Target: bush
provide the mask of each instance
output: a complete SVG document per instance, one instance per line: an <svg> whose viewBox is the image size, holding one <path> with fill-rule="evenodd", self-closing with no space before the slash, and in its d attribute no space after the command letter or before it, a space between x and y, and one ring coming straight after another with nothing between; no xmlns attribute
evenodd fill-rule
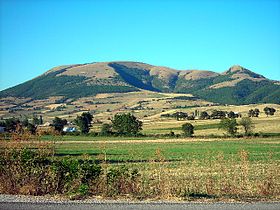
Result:
<svg viewBox="0 0 280 210"><path fill-rule="evenodd" d="M44 143L39 145L39 149L33 149L33 145L22 146L22 144L12 143L9 147L0 150L0 186L1 184L0 193L38 195L53 194L75 192L80 192L85 193L86 189L85 186L90 184L93 181L98 179L102 171L100 166L92 161L88 160L83 160L69 159L68 157L56 159L52 156L52 147L49 145Z"/></svg>
<svg viewBox="0 0 280 210"><path fill-rule="evenodd" d="M113 134L112 129L112 125L108 124L103 124L101 128L100 135L103 136L109 136Z"/></svg>
<svg viewBox="0 0 280 210"><path fill-rule="evenodd" d="M194 126L190 123L186 123L182 125L182 127L183 135L189 137L193 135L194 133Z"/></svg>
<svg viewBox="0 0 280 210"><path fill-rule="evenodd" d="M137 169L131 170L124 166L119 166L121 167L110 168L107 173L106 175L107 185L107 191L109 196L114 196L124 194L126 194L130 192L136 192L136 187L137 189L136 182L137 182L140 175Z"/></svg>

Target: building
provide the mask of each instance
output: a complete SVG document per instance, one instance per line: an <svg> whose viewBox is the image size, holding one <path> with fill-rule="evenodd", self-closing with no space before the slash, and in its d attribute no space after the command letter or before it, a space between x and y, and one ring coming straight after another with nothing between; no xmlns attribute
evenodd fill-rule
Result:
<svg viewBox="0 0 280 210"><path fill-rule="evenodd" d="M78 130L74 127L65 126L63 129L63 132L75 132Z"/></svg>

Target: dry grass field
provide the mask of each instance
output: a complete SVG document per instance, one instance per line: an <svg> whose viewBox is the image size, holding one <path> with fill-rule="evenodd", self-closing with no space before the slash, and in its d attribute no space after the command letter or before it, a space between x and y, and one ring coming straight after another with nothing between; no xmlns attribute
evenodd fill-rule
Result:
<svg viewBox="0 0 280 210"><path fill-rule="evenodd" d="M10 137L17 140L8 141L2 138L0 142L0 150L3 154L2 160L8 161L13 167L1 166L5 173L0 174L0 193L33 194L50 194L62 193L55 188L51 188L47 185L41 186L41 177L37 174L30 175L31 171L45 171L46 178L52 187L63 183L56 179L58 171L53 171L52 166L41 168L28 162L21 165L25 157L30 153L26 153L26 147L42 149L41 143L51 149L50 155L45 157L47 162L54 164L60 161L65 164L75 168L77 174L72 177L71 172L63 188L67 195L79 195L137 199L208 200L230 201L235 200L280 200L280 182L278 174L280 173L280 141L279 137L280 129L280 104L256 104L236 106L230 105L219 105L195 98L188 94L157 93L148 90L140 92L103 94L74 100L64 100L60 97L53 97L47 100L36 100L7 98L0 100L0 117L5 118L9 117L32 118L33 114L42 115L45 122L51 122L57 116L72 121L83 112L88 111L94 115L94 121L90 132L99 132L103 123L110 123L113 116L118 113L131 113L143 122L143 137L109 137L89 135L73 136L26 136L21 134L17 138L14 134ZM219 120L210 119L206 120L178 120L174 118L162 117L162 114L181 112L192 113L206 111L210 114L214 110L231 111L238 112L243 116L247 116L248 110L257 108L261 111L259 117L252 118L254 126L253 133L259 133L260 137L234 138L224 138L225 132L219 129ZM102 168L100 176L90 183L82 183L84 173L77 162L87 160L98 162ZM181 125L187 122L194 124L194 138L187 138L164 135L169 133L181 134ZM272 116L266 116L263 110L266 106L276 108L276 113ZM11 163L9 155L16 151L24 158ZM244 134L242 129L239 125L237 133ZM272 135L264 139L262 134ZM30 172L23 169L28 165ZM58 170L68 170L67 166ZM7 179L14 180L6 183ZM112 180L108 183L108 176ZM39 152L39 159L42 159Z"/></svg>
<svg viewBox="0 0 280 210"><path fill-rule="evenodd" d="M280 133L280 105L276 104L258 104L234 106L235 105L216 105L212 103L194 98L189 94L160 93L149 91L141 91L139 92L102 94L98 94L93 97L87 97L74 100L64 100L60 97L53 97L47 100L41 100L29 101L29 99L21 99L9 98L0 100L0 117L4 118L11 117L27 117L32 118L33 114L42 115L45 122L51 122L56 116L67 119L69 121L73 120L84 111L90 111L94 116L94 123L91 131L99 132L102 123L110 123L110 119L117 113L130 112L140 119L143 123L143 134L168 134L171 130L177 134L181 132L180 126L186 121L178 121L173 118L165 118L160 116L163 114L179 112L193 113L197 109L199 112L206 111L210 114L214 110L241 112L242 116L247 116L248 110L258 108L261 112L259 118L252 118L255 127L253 132L272 133ZM219 120L197 120L187 121L191 123L195 126L195 135L199 136L210 135L223 135L223 131L218 129ZM276 108L276 115L267 117L262 110L267 106ZM242 128L240 127L238 132L243 133Z"/></svg>

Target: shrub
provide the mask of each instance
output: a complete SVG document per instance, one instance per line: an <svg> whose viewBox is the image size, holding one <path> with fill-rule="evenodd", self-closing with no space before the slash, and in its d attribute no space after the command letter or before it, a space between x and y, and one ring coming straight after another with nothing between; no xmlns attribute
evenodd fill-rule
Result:
<svg viewBox="0 0 280 210"><path fill-rule="evenodd" d="M57 159L52 156L52 146L46 143L36 144L39 148L34 150L33 145L26 144L23 146L17 142L12 142L5 148L1 148L0 153L0 186L1 184L0 193L23 194L39 195L78 192L85 194L88 189L87 187L93 181L98 179L102 171L100 166L92 161L88 160L80 160L65 158L61 158Z"/></svg>
<svg viewBox="0 0 280 210"><path fill-rule="evenodd" d="M107 191L109 196L121 195L122 194L132 193L136 191L136 182L137 182L140 175L137 169L132 170L124 166L122 166L118 167L110 168L107 173L106 176L107 184L106 182L107 187Z"/></svg>
<svg viewBox="0 0 280 210"><path fill-rule="evenodd" d="M189 137L193 135L194 133L194 126L190 123L186 123L182 125L182 129L184 136L188 136Z"/></svg>
<svg viewBox="0 0 280 210"><path fill-rule="evenodd" d="M108 136L112 135L113 131L112 133L112 125L108 124L106 124L106 123L102 125L100 133L101 136Z"/></svg>

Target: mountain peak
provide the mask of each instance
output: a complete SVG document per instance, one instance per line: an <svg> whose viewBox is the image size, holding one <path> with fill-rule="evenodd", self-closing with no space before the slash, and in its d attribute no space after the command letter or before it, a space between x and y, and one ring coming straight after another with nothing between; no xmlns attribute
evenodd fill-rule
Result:
<svg viewBox="0 0 280 210"><path fill-rule="evenodd" d="M232 65L226 73L231 73L240 72L241 70L241 72L245 70L248 70L243 67L239 65L233 65L233 67Z"/></svg>

